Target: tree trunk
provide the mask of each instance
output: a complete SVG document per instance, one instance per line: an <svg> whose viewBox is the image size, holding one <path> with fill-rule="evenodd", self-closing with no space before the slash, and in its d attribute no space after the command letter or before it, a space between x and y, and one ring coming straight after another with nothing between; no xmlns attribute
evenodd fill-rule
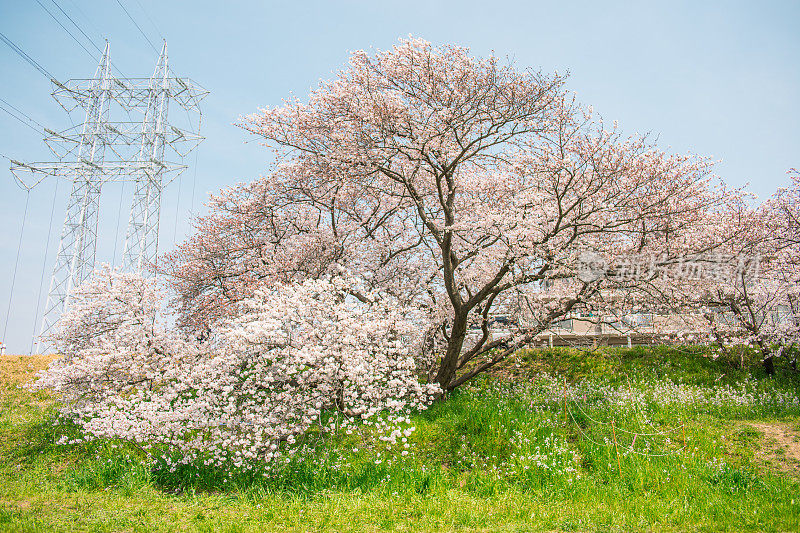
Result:
<svg viewBox="0 0 800 533"><path fill-rule="evenodd" d="M771 376L775 374L774 361L774 357L770 355L765 357L763 361L764 368L767 374Z"/></svg>
<svg viewBox="0 0 800 533"><path fill-rule="evenodd" d="M466 317L461 317L455 316L453 325L448 343L446 352L436 376L436 381L441 387L443 391L448 390L448 386L454 379L456 375L458 362L460 357L466 335L467 323Z"/></svg>
<svg viewBox="0 0 800 533"><path fill-rule="evenodd" d="M761 352L763 356L763 364L765 371L767 375L771 376L775 374L774 363L774 358L771 350L768 344L764 340L759 338L757 341Z"/></svg>

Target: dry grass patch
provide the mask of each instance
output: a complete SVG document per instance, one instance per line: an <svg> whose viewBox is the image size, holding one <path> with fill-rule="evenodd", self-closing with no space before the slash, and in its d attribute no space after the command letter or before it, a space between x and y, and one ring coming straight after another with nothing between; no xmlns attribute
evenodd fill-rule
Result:
<svg viewBox="0 0 800 533"><path fill-rule="evenodd" d="M751 422L746 424L763 434L763 445L755 454L757 459L769 469L787 473L800 479L800 432L796 431L790 424L775 422Z"/></svg>
<svg viewBox="0 0 800 533"><path fill-rule="evenodd" d="M0 383L7 385L12 385L24 383L31 380L37 372L47 367L49 363L57 357L54 353L44 355L4 355L0 356Z"/></svg>
<svg viewBox="0 0 800 533"><path fill-rule="evenodd" d="M31 356L21 355L1 355L0 360L0 461L2 461L2 450L11 442L16 442L21 438L18 431L13 430L16 425L41 418L43 410L53 405L53 394L46 391L31 393L22 386L32 381L38 371L45 369L50 362L55 359L56 355L37 355Z"/></svg>

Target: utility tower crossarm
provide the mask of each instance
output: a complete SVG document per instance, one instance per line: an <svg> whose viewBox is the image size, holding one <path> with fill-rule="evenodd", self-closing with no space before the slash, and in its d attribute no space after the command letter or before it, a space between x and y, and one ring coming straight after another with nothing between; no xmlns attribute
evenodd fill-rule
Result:
<svg viewBox="0 0 800 533"><path fill-rule="evenodd" d="M51 332L53 325L68 308L71 292L91 276L95 268L100 195L103 184L108 182L131 181L135 186L123 254L123 269L146 274L157 259L162 190L188 167L184 164L167 160L168 153L182 159L203 141L199 133L200 102L209 93L191 80L174 76L168 67L167 46L164 42L151 78L117 78L111 74L108 42L93 79L70 79L63 83L53 80L53 97L68 112L81 108L84 112L83 124L59 132L45 128L45 143L59 160L46 162L24 163L12 159L11 171L23 187L31 189L48 176L68 179L72 185L43 317L39 339ZM190 123L187 129L169 123L168 114L171 102L186 111ZM123 111L125 120L111 120L113 110ZM189 114L198 114L195 128Z"/></svg>

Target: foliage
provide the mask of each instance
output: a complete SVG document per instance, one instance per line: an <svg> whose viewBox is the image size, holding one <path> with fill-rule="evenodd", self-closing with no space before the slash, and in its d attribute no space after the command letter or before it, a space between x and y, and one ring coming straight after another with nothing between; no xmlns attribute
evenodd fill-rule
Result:
<svg viewBox="0 0 800 533"><path fill-rule="evenodd" d="M418 383L413 357L418 335L411 310L405 313L385 299L354 299L346 294L353 283L341 277L272 286L242 303L242 315L226 321L215 338L202 343L180 339L177 333L157 324L157 293L151 283L136 276L105 269L91 282L77 291L72 305L51 340L64 356L54 361L33 386L38 390L49 388L63 394L63 414L84 430L84 439L117 438L131 441L171 467L198 460L219 467L248 469L259 463L281 460L297 451L297 439L315 432L343 431L357 423L380 425L391 442L411 433L406 424L408 410L425 408L439 389Z"/></svg>
<svg viewBox="0 0 800 533"><path fill-rule="evenodd" d="M706 321L706 331L699 331L701 338L715 342L725 351L741 346L757 347L768 373L774 373L773 358L786 354L794 361L800 340L800 266L800 225L800 176L791 170L792 184L788 188L780 189L763 203L755 205L739 204L725 224L732 237L717 249L717 264L701 265L694 276L679 280L669 280L669 287L662 287L660 298L663 305L673 310L692 309L700 314ZM735 268L714 274L713 270L726 263L735 263Z"/></svg>
<svg viewBox="0 0 800 533"><path fill-rule="evenodd" d="M747 423L800 424L800 409L793 403L774 402L778 398L798 398L797 376L777 360L777 377L767 379L757 365L749 386L745 382L749 373L721 358L713 359L711 350L660 347L584 352L570 349L530 350L519 363L520 378L509 384L508 377L486 376L450 394L449 400L411 417L416 430L408 439L409 447L387 445L372 426L361 426L312 448L306 447L266 478L252 471L231 474L200 464L185 465L172 472L165 465L153 469L144 454L124 443L105 439L53 447L54 435L73 429L52 425L54 413L48 406L55 398L45 392L32 393L16 387L36 370L20 363L19 380L0 390L0 528L11 531L117 529L174 531L195 530L373 531L377 528L423 531L686 530L787 531L799 528L798 480L788 474L766 470L755 454L764 441ZM645 427L666 430L684 425L690 449L660 458L623 453L619 470L607 426L589 421L584 425L563 422L563 376L582 409L601 423L616 420L620 429L643 432ZM739 383L751 388L736 395L718 405L708 402ZM551 377L531 381L524 377L548 366ZM662 390L695 391L690 394L663 394ZM579 421L580 413L571 399L569 405ZM667 445L663 439L652 444L661 450ZM638 399L642 395L653 399L643 405ZM631 376L630 388L622 370Z"/></svg>
<svg viewBox="0 0 800 533"><path fill-rule="evenodd" d="M571 309L592 303L609 286L609 280L580 279L579 257L590 252L612 265L630 253L666 254L665 259L707 250L725 238L720 221L730 193L712 184L708 159L663 153L644 137L626 137L597 118L566 92L564 76L519 70L495 57L475 58L458 46L435 47L420 39L406 39L387 52L354 52L347 67L310 94L307 103L294 99L247 117L240 126L264 139L279 161L264 178L223 192L212 200L210 214L198 222L198 233L162 263L169 265L183 326L195 331L211 330L253 292L255 286L316 277L332 268L346 268L373 290L392 295L402 304L422 307L428 316L428 356L419 360L442 390L452 390L511 355ZM492 340L488 330L492 313L511 315L512 338ZM467 342L467 328L475 327L481 333Z"/></svg>

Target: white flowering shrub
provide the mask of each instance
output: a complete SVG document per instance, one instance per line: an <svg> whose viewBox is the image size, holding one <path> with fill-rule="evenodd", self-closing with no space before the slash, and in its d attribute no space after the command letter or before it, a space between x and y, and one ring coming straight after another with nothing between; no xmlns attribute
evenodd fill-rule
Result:
<svg viewBox="0 0 800 533"><path fill-rule="evenodd" d="M34 387L55 389L63 394L65 412L84 430L87 438L118 438L131 441L172 466L199 461L206 465L246 468L288 457L300 446L298 440L313 430L317 436L358 423L375 425L391 440L408 432L406 412L427 407L439 388L418 382L413 356L420 338L413 314L370 295L348 296L349 283L341 277L278 285L255 292L254 297L244 302L239 315L224 322L215 337L203 344L180 340L155 320L159 295L146 280L106 270L81 290L52 340L65 355L40 375Z"/></svg>
<svg viewBox="0 0 800 533"><path fill-rule="evenodd" d="M120 273L105 266L94 278L73 291L68 310L62 316L47 341L61 357L53 361L47 370L39 374L35 387L52 389L61 394L66 407L73 415L95 417L98 409L110 408L110 402L135 395L139 390L156 389L177 378L176 372L179 368L192 366L199 354L198 348L186 342L156 319L163 295L150 283L139 276Z"/></svg>

